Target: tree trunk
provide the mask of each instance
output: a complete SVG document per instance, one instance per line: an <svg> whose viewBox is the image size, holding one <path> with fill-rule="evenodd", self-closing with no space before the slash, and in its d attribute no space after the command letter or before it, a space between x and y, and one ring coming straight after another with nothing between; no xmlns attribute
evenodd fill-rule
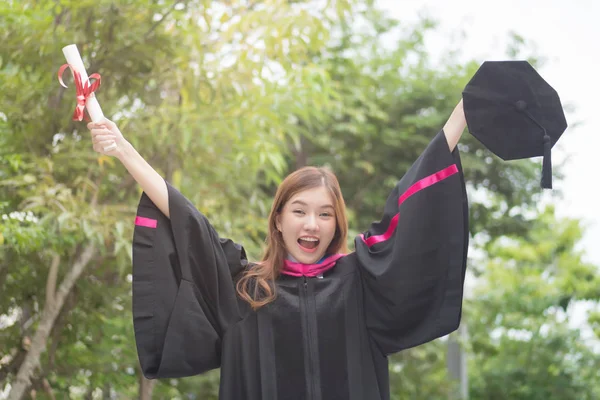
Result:
<svg viewBox="0 0 600 400"><path fill-rule="evenodd" d="M307 145L307 141L305 137L301 135L300 140L300 148L293 148L293 154L295 158L295 166L296 170L305 167L308 163L308 153L306 149Z"/></svg>
<svg viewBox="0 0 600 400"><path fill-rule="evenodd" d="M6 280L8 273L8 263L0 263L0 288L3 287L4 287L4 283ZM1 232L0 234L1 236Z"/></svg>
<svg viewBox="0 0 600 400"><path fill-rule="evenodd" d="M8 397L9 400L21 400L30 384L35 369L39 367L41 354L46 350L47 340L57 317L64 304L65 300L84 270L90 262L96 251L95 246L89 243L76 260L69 271L64 278L53 300L49 303L45 304L43 313L29 350L15 380Z"/></svg>
<svg viewBox="0 0 600 400"><path fill-rule="evenodd" d="M95 389L92 385L91 387L88 387L87 391L84 397L84 400L93 400L93 393Z"/></svg>
<svg viewBox="0 0 600 400"><path fill-rule="evenodd" d="M152 400L152 395L153 391L156 381L147 379L140 372L139 387L139 400Z"/></svg>
<svg viewBox="0 0 600 400"><path fill-rule="evenodd" d="M111 400L111 386L109 382L106 382L103 387L102 392L102 399L105 400Z"/></svg>
<svg viewBox="0 0 600 400"><path fill-rule="evenodd" d="M55 397L51 386L47 378L44 378L42 382L42 386L45 392L51 400L56 400L56 397Z"/></svg>
<svg viewBox="0 0 600 400"><path fill-rule="evenodd" d="M59 344L62 331L68 320L68 315L75 307L77 303L77 290L72 290L66 300L61 310L57 316L50 334L50 347L48 351L48 361L45 370L49 372L54 368L56 352Z"/></svg>

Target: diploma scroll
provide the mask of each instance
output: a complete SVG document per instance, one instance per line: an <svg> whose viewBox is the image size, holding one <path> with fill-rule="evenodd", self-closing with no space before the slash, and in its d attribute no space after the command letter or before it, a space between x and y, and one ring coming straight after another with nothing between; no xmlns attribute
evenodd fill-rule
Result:
<svg viewBox="0 0 600 400"><path fill-rule="evenodd" d="M67 62L73 70L79 74L81 78L81 83L84 85L90 85L89 79L82 59L76 45L72 44L64 47L62 50ZM86 97L85 106L92 121L97 122L104 118L104 115L96 97L93 92ZM104 151L110 151L116 149L116 143L113 142L112 144L104 148Z"/></svg>

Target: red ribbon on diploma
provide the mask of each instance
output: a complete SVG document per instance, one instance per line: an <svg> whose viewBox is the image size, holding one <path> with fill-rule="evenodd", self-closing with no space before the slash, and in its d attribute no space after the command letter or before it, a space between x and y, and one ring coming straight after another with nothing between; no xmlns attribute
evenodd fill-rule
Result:
<svg viewBox="0 0 600 400"><path fill-rule="evenodd" d="M85 108L87 100L97 90L100 85L101 77L97 72L89 76L89 80L94 79L96 80L90 85L89 81L82 83L81 75L69 64L63 64L58 71L58 80L63 87L67 88L62 79L62 75L67 68L71 69L73 75L76 88L77 104L73 114L73 121L82 121L84 117Z"/></svg>

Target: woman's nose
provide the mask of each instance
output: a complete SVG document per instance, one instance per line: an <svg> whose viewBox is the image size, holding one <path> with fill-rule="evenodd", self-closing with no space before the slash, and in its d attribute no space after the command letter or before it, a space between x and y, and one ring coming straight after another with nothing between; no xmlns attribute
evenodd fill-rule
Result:
<svg viewBox="0 0 600 400"><path fill-rule="evenodd" d="M316 216L312 215L308 215L305 224L305 229L311 231L318 231L319 229Z"/></svg>

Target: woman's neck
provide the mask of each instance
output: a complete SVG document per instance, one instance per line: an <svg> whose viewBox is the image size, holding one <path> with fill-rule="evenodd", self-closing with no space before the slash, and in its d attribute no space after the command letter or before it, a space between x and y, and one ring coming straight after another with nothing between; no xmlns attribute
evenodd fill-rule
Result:
<svg viewBox="0 0 600 400"><path fill-rule="evenodd" d="M288 253L286 257L286 259L292 262L297 263L299 262L292 256Z"/></svg>
<svg viewBox="0 0 600 400"><path fill-rule="evenodd" d="M297 263L301 263L293 257L293 256L288 253L286 257L286 259L290 261L290 262ZM313 264L320 264L326 257L327 259L327 255L325 255L315 263Z"/></svg>

